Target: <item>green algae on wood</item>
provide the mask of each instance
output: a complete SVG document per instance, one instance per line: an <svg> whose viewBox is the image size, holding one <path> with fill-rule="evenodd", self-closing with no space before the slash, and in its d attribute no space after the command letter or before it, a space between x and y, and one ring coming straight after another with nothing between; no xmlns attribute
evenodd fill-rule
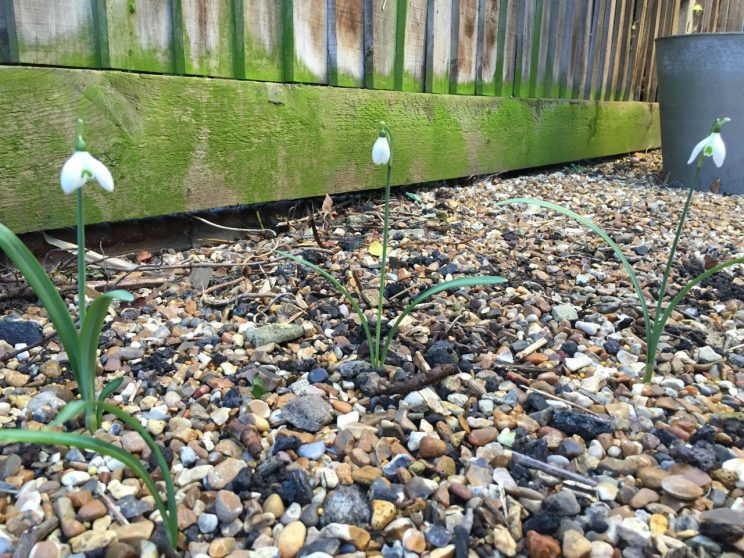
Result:
<svg viewBox="0 0 744 558"><path fill-rule="evenodd" d="M104 71L0 66L0 124L5 132L0 147L0 221L17 232L68 226L74 223L74 199L62 195L58 185L59 169L71 152L70 135L77 117L86 120L86 136L91 152L109 166L117 184L112 195L93 185L86 186L86 221L90 223L138 218L186 211L379 188L385 177L370 161L370 151L381 119L389 123L397 141L393 179L396 185L491 173L627 152L659 146L658 110L655 104L631 102L573 101L413 94L379 90L366 90Z"/></svg>

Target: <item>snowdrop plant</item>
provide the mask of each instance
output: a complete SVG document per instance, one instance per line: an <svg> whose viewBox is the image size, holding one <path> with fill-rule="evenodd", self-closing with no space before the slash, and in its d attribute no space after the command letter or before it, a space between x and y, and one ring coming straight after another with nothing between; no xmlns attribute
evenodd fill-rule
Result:
<svg viewBox="0 0 744 558"><path fill-rule="evenodd" d="M119 378L104 386L100 393L96 395L95 384L99 338L110 303L114 300L131 301L134 297L126 291L116 290L99 295L86 310L85 297L85 249L83 211L83 186L89 178L95 178L106 191L112 191L114 186L111 174L104 164L94 158L86 151L82 135L82 121L77 122L75 152L63 166L60 181L63 191L67 194L77 192L78 281L79 327L77 327L64 301L39 262L18 237L4 225L0 224L0 248L18 268L45 307L66 352L71 370L78 387L80 398L67 404L48 427L40 430L0 429L0 444L27 443L68 446L91 451L112 457L122 463L140 477L152 495L163 520L169 543L175 547L178 535L176 514L175 491L167 463L160 449L149 434L137 420L118 407L106 401L107 397L122 384L124 378ZM140 434L150 449L161 471L165 485L167 506L159 492L157 485L147 470L137 458L119 447L82 434L62 432L59 427L83 414L86 428L91 435L99 428L104 413L112 415Z"/></svg>
<svg viewBox="0 0 744 558"><path fill-rule="evenodd" d="M277 250L278 254L312 269L328 280L350 304L358 317L366 338L372 364L376 369L384 366L391 343L399 328L402 321L417 305L434 295L446 290L505 283L505 278L497 276L486 276L459 278L441 283L424 291L417 296L406 306L392 323L388 332L383 340L382 333L383 309L389 238L389 216L393 161L392 135L387 125L381 121L378 136L372 147L372 162L376 165L386 167L385 197L384 205L382 250L380 258L379 289L375 321L374 337L367 317L356 300L344 285L329 273L318 266L300 257Z"/></svg>
<svg viewBox="0 0 744 558"><path fill-rule="evenodd" d="M715 165L720 168L725 160L726 148L720 133L721 129L730 119L724 118L716 120L707 136L693 148L688 164L696 163L694 175L688 190L685 203L678 221L675 234L662 275L655 303L655 309L652 316L642 289L633 268L619 247L606 231L587 218L575 213L569 209L548 201L529 198L514 198L498 202L497 205L518 204L530 204L559 212L580 223L599 235L613 250L625 269L638 298L644 322L645 336L647 347L646 360L643 381L650 382L654 375L658 345L665 326L673 311L691 290L713 274L731 266L744 263L744 256L740 256L718 264L690 280L672 299L664 308L663 303L667 290L667 285L679 241L690 207L693 195L699 180L700 172L706 158L712 158Z"/></svg>

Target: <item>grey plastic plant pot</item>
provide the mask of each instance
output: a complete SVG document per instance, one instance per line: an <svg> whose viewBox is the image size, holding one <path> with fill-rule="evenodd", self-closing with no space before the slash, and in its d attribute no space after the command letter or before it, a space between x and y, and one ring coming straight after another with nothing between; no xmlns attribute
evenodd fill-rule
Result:
<svg viewBox="0 0 744 558"><path fill-rule="evenodd" d="M698 189L708 191L715 180L720 180L720 193L744 194L744 33L703 33L656 38L658 85L663 162L664 170L669 182L690 186L694 172L694 164L687 165L693 147L707 135L716 118L728 116L732 120L722 128L722 136L728 149L722 168L717 168L709 158L703 165Z"/></svg>

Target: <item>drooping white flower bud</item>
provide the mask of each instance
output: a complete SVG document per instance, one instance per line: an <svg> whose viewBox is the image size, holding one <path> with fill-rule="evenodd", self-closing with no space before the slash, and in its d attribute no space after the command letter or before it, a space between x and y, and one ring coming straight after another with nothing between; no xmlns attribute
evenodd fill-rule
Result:
<svg viewBox="0 0 744 558"><path fill-rule="evenodd" d="M63 165L60 177L60 182L62 189L65 194L69 194L80 188L86 183L89 178L93 178L99 183L101 187L110 192L114 191L114 183L113 178L108 168L100 161L96 159L86 151L75 151L71 157Z"/></svg>
<svg viewBox="0 0 744 558"><path fill-rule="evenodd" d="M390 146L386 136L383 134L378 137L373 146L372 153L372 159L374 164L379 165L384 165L388 163L390 159Z"/></svg>

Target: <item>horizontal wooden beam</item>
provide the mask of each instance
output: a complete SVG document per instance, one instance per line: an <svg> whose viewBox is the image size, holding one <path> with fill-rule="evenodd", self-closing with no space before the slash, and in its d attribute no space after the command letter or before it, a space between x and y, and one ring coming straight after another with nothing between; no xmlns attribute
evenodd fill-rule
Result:
<svg viewBox="0 0 744 558"><path fill-rule="evenodd" d="M74 197L63 195L58 185L59 169L71 152L74 123L78 116L86 121L86 137L90 151L110 167L117 185L112 195L93 185L87 187L86 221L90 223L120 220L382 187L386 171L371 164L371 149L381 119L388 123L394 138L394 183L399 185L490 173L641 150L660 145L657 105L646 103L525 99L421 94L104 71L0 66L0 199L0 221L19 233L68 226L74 223Z"/></svg>

